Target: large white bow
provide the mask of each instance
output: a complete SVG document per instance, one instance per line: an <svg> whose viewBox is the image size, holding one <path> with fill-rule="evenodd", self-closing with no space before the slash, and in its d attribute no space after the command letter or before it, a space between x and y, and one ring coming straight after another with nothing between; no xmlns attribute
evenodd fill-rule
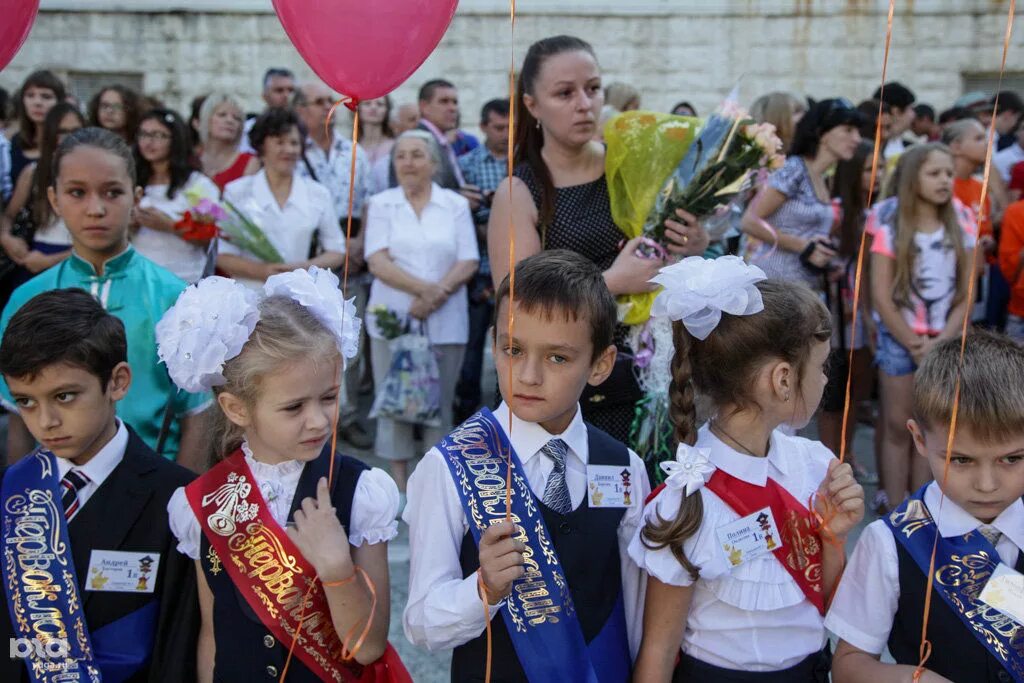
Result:
<svg viewBox="0 0 1024 683"><path fill-rule="evenodd" d="M733 315L749 315L762 311L764 306L761 294L755 283L767 278L759 267L747 264L737 256L725 256L715 259L705 259L699 256L690 256L675 264L662 268L651 281L663 287L656 297L651 310L652 316L663 316L682 323L693 337L704 341L719 323L723 312Z"/></svg>

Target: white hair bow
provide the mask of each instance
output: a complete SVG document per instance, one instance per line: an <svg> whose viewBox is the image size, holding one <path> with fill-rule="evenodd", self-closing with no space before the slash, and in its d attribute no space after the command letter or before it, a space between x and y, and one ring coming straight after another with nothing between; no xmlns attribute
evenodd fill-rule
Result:
<svg viewBox="0 0 1024 683"><path fill-rule="evenodd" d="M699 256L690 256L675 264L662 268L651 281L663 287L656 297L650 315L670 318L675 321L681 321L691 335L700 340L706 339L720 321L723 312L733 315L749 315L762 311L764 307L761 293L754 283L766 279L765 273L756 266L746 264L740 257L726 256L715 259L705 259Z"/></svg>
<svg viewBox="0 0 1024 683"><path fill-rule="evenodd" d="M660 462L659 467L668 475L665 481L667 487L679 490L684 490L686 498L704 486L716 469L710 461L710 449L691 446L687 444L678 444L675 460Z"/></svg>
<svg viewBox="0 0 1024 683"><path fill-rule="evenodd" d="M258 323L260 295L229 278L212 276L186 288L156 326L157 355L166 365L171 378L179 388L193 393L207 390L226 383L222 371L226 362L239 355ZM335 337L339 351L345 359L353 358L358 351L361 320L357 317L353 298L346 301L339 287L339 279L329 270L313 267L275 275L267 279L263 289L263 297L284 296L307 308Z"/></svg>

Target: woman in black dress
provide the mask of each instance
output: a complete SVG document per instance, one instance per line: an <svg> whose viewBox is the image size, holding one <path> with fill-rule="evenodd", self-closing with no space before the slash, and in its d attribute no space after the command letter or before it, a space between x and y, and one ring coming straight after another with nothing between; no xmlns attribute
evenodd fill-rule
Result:
<svg viewBox="0 0 1024 683"><path fill-rule="evenodd" d="M510 225L516 240L515 256L518 260L548 249L568 249L586 256L602 269L610 291L616 295L645 292L653 288L648 282L666 262L635 256L639 238L629 241L613 221L605 175L605 147L593 140L603 102L600 68L590 44L572 36L557 36L533 43L524 59L518 85L513 178L504 180L495 192L488 233L488 248L496 287L508 273ZM627 444L639 389L626 359L605 383L584 395L581 406L586 420ZM702 255L709 241L692 215L679 211L677 220L666 221L669 253L675 256ZM625 327L620 325L615 341L621 353L628 353Z"/></svg>

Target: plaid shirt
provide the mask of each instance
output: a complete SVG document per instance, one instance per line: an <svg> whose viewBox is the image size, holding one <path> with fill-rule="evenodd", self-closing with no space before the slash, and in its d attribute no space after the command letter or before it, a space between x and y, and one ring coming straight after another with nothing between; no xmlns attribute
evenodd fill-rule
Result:
<svg viewBox="0 0 1024 683"><path fill-rule="evenodd" d="M479 187L482 192L494 191L507 175L507 160L503 158L499 159L490 152L485 145L481 145L459 158L459 163L466 182ZM489 221L490 208L482 205L474 214L474 219L477 224L485 224Z"/></svg>
<svg viewBox="0 0 1024 683"><path fill-rule="evenodd" d="M309 137L306 142L305 160L300 159L297 168L300 175L316 180L327 188L332 199L336 215L341 219L348 217L348 200L352 142L334 133L331 145L326 153ZM368 154L361 147L357 147L355 183L356 187L353 200L353 218L361 218L363 204L367 196L367 182L369 174Z"/></svg>

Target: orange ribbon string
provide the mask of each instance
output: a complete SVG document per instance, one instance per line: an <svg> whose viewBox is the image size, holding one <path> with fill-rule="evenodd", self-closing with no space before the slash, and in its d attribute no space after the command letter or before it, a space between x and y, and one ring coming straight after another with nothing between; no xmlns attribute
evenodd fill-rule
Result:
<svg viewBox="0 0 1024 683"><path fill-rule="evenodd" d="M353 110L352 144L348 193L348 208L342 286L342 297L346 297L349 268L349 260L354 201L359 114L357 104L352 98L343 96L330 108L324 124L327 140L332 134L331 123L337 107L343 104ZM369 632L374 619L377 600L377 594L374 582L364 570L356 564L356 573L363 578L371 597L371 607L364 630L350 651L347 644L356 629L351 630L342 641L342 659L347 662L354 659ZM337 435L340 409L341 395L339 390L332 416L331 442L328 477L328 488L333 492L333 478L337 453ZM303 598L298 627L293 635L286 660L279 681L283 683L289 668L305 616L306 601L315 585L315 581L310 584ZM342 358L342 370L339 381L344 382L344 358ZM341 324L345 323L345 310L343 306Z"/></svg>
<svg viewBox="0 0 1024 683"><path fill-rule="evenodd" d="M510 0L510 7L509 11L510 25L509 110L508 147L507 159L508 213L509 253L508 257L509 273L509 299L508 342L512 343L514 327L515 278L515 233L513 217L514 209L512 182L514 167L514 148L516 113L515 63L515 49L514 45L516 10L515 0ZM486 646L485 683L491 683L492 660L493 648L488 593L481 574L478 571L478 580L485 618ZM505 455L506 463L506 522L511 522L511 478L512 474L511 447L513 413L510 401L508 405L509 447ZM512 387L513 375L513 363L510 356L508 370L508 386Z"/></svg>
<svg viewBox="0 0 1024 683"><path fill-rule="evenodd" d="M970 265L966 297L968 308L961 327L959 362L953 396L953 400L943 473L943 485L940 489L939 509L934 516L936 520L941 519L941 513L945 498L943 488L948 477L949 467L958 421L962 375L962 367L966 344L966 339L971 317L971 304L974 300L974 290L980 255L976 251ZM930 655L932 647L927 635L933 591L938 540L940 535L937 522L930 560L922 622L920 661L913 675L913 681L918 682L925 671L924 667ZM987 194L990 177L995 131L995 120L999 104L997 96L993 103L992 117L988 129L987 147L977 221L979 228L987 217ZM1004 37L1000 69L997 84L996 93L1001 90L1012 33L1012 29L1015 12L1015 0L1010 0Z"/></svg>
<svg viewBox="0 0 1024 683"><path fill-rule="evenodd" d="M879 160L881 155L881 141L883 106L881 99L886 79L893 27L895 0L890 0L887 18L887 25L881 79L879 106L876 122L867 204L870 208L874 194ZM849 352L848 372L846 382L841 432L839 461L844 462L846 457L848 424L851 406L852 384L855 347L851 340ZM859 310L867 236L867 232L862 230L858 251L854 282L854 293L852 311L851 330L856 333Z"/></svg>

